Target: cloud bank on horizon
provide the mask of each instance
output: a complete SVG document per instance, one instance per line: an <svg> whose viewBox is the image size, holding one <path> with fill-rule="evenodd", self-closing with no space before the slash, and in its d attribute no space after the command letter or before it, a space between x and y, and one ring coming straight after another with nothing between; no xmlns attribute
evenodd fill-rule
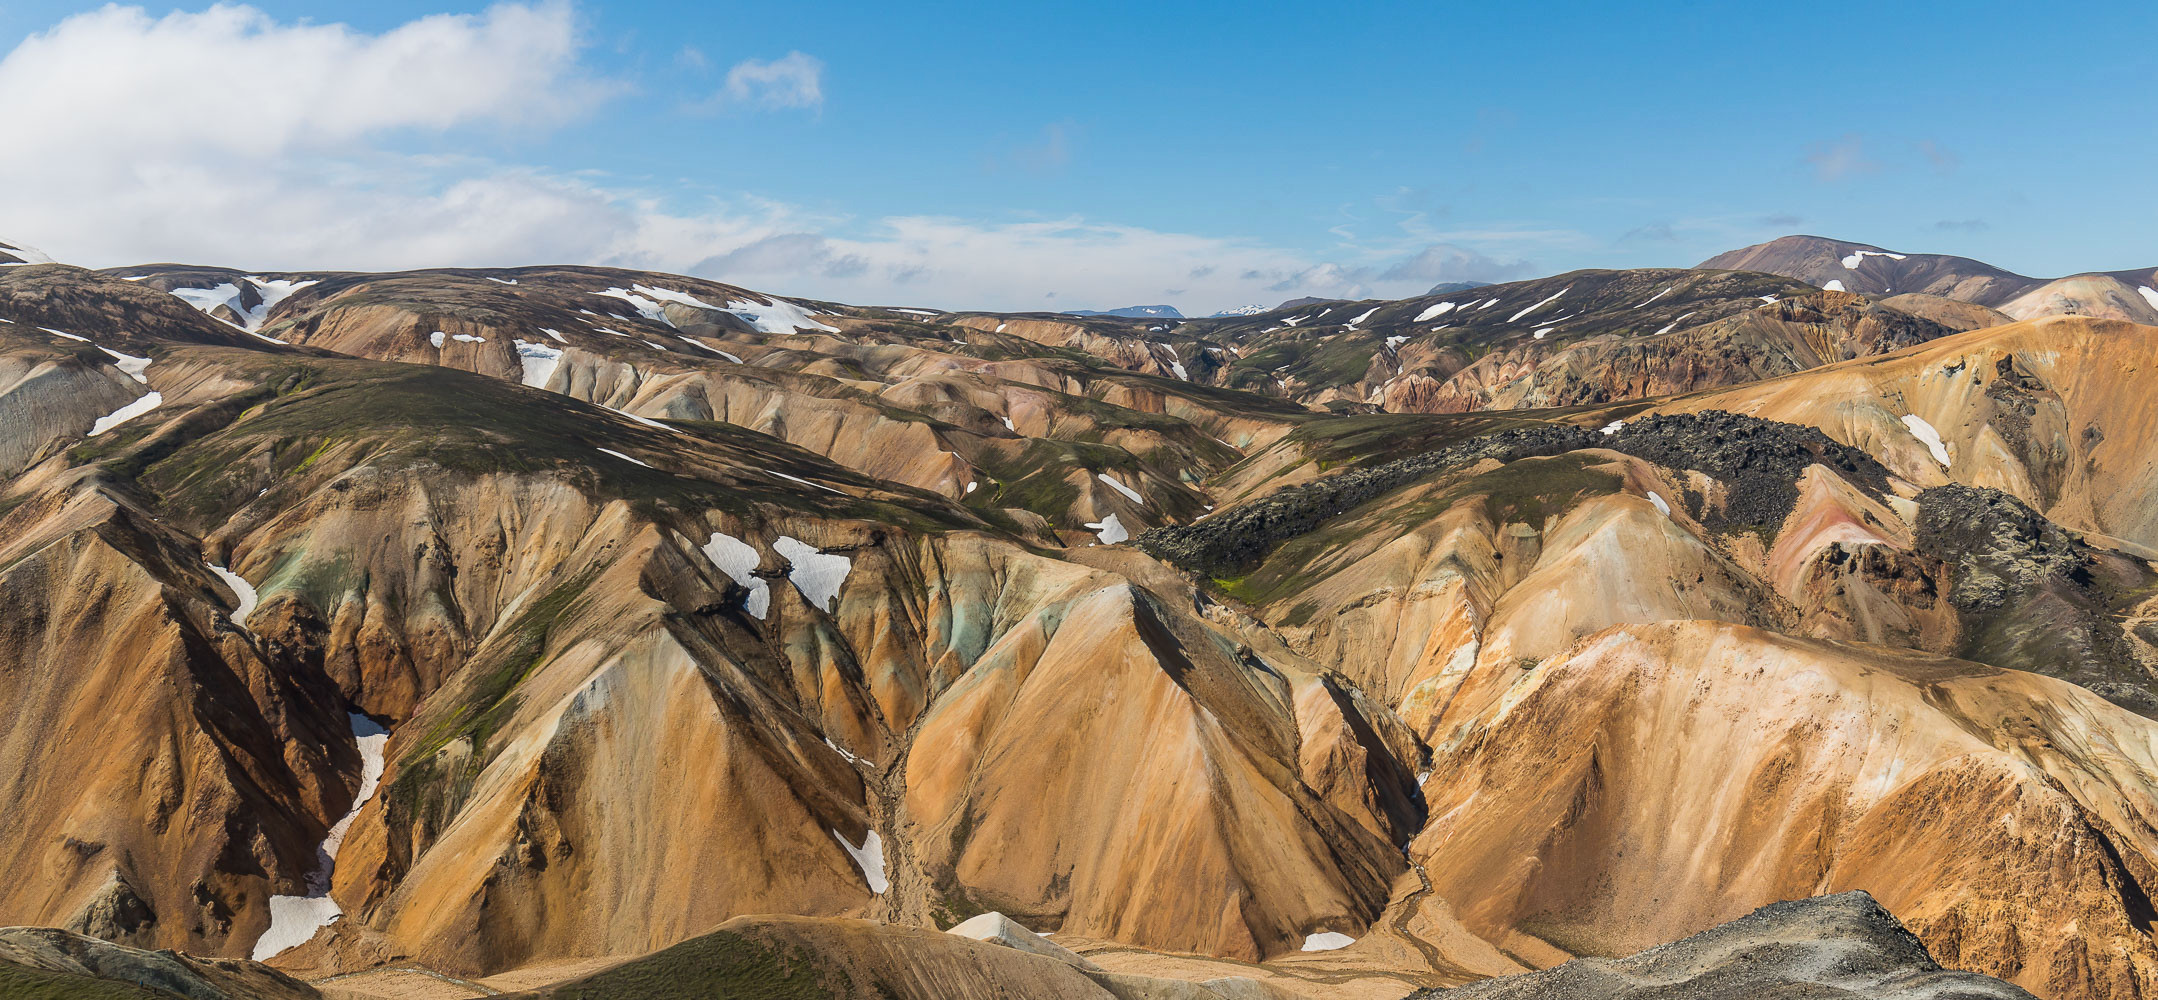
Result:
<svg viewBox="0 0 2158 1000"><path fill-rule="evenodd" d="M1047 176L1099 197L966 213L922 209L903 182L877 187L892 150L845 135L803 136L790 122L821 122L834 101L866 100L812 38L782 36L721 69L690 39L666 38L674 65L710 75L700 91L658 79L631 39L597 35L606 10L542 0L358 28L229 4L159 15L117 4L61 17L21 38L0 63L0 228L65 260L100 267L169 259L257 268L364 270L573 262L678 271L801 296L861 302L1020 309L1101 307L1172 300L1191 313L1298 296L1407 296L1444 281L1502 281L1575 266L1686 265L1704 254L1786 231L1803 221L1796 213L1729 209L1632 221L1606 239L1568 225L1513 219L1459 222L1423 190L1400 186L1332 211L1302 210L1311 241L1207 226L1163 225L1147 207L1087 175L1075 147L1096 142L1095 160L1133 156L1069 117L1009 137L1008 149L952 155L952 170ZM854 196L781 198L733 177L748 157L788 165L852 156ZM1882 155L1849 130L1790 147L1788 172L1825 186L1884 172ZM718 150L693 177L636 169L643 150L696 140ZM1472 157L1515 122L1513 112L1483 108L1460 146ZM1929 139L1912 146L1942 177L1959 169L1960 155ZM1965 212L1924 231L1972 236L1997 228ZM1226 173L1268 169L1251 150L1229 150L1215 166ZM590 154L606 146L617 153L603 166Z"/></svg>

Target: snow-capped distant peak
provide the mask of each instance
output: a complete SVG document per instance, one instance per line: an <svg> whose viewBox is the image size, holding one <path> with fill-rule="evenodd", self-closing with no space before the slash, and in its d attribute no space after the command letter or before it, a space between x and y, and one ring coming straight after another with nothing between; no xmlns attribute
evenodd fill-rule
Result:
<svg viewBox="0 0 2158 1000"><path fill-rule="evenodd" d="M15 260L0 262L0 266L27 265L57 263L52 257L33 247L18 244L0 243L0 253L14 258Z"/></svg>
<svg viewBox="0 0 2158 1000"><path fill-rule="evenodd" d="M1212 317L1229 317L1250 316L1262 314L1269 310L1266 306L1254 304L1229 308L1214 313Z"/></svg>

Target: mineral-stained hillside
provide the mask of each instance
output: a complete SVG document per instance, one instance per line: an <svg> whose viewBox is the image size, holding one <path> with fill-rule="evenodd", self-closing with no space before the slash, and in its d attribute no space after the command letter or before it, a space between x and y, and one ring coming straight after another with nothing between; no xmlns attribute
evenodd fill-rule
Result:
<svg viewBox="0 0 2158 1000"><path fill-rule="evenodd" d="M769 996L1396 997L1498 977L1461 995L1637 996L1650 986L2130 997L2158 988L2149 888L2158 876L2158 410L2158 328L2083 316L2016 321L1969 304L1731 270L1583 272L1392 302L1322 302L1205 320L886 309L795 299L688 277L591 267L265 274L169 263L89 272L0 244L0 628L0 923L46 929L0 933L0 982L125 994L153 974L194 997L455 995ZM1840 954L1833 977L1795 955Z"/></svg>

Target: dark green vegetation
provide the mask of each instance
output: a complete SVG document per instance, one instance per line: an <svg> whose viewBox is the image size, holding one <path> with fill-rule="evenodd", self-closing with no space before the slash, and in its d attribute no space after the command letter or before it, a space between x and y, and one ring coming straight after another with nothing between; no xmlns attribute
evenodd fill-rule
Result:
<svg viewBox="0 0 2158 1000"><path fill-rule="evenodd" d="M873 516L929 531L990 527L983 519L934 494L869 479L800 448L730 423L680 422L671 430L636 422L599 406L454 369L327 358L287 358L250 352L215 350L205 357L257 380L254 386L155 424L143 423L77 447L74 458L102 464L106 475L195 531L221 523L265 492L350 489L338 476L361 465L386 474L423 470L461 478L498 474L546 475L600 500L626 499L654 519L667 512L750 511L757 496L835 515ZM763 473L780 473L854 489L866 497L829 492ZM653 469L600 453L603 446L642 459Z"/></svg>
<svg viewBox="0 0 2158 1000"><path fill-rule="evenodd" d="M1824 464L1876 495L1886 488L1888 472L1876 460L1813 429L1719 411L1695 414L1657 415L1629 423L1609 435L1569 425L1521 427L1478 436L1415 456L1359 468L1287 488L1197 524L1150 529L1135 540L1140 547L1171 562L1214 578L1233 577L1258 564L1278 544L1314 531L1323 523L1403 486L1485 458L1508 462L1590 448L1610 449L1674 469L1697 469L1729 484L1729 500L1719 511L1704 512L1703 522L1776 526L1797 503L1797 478L1809 464ZM1537 485L1532 494L1547 497L1551 492ZM1509 487L1500 491L1512 497L1522 491Z"/></svg>
<svg viewBox="0 0 2158 1000"><path fill-rule="evenodd" d="M0 961L0 998L7 1000L172 1000L180 995L163 990L86 976L27 968Z"/></svg>
<svg viewBox="0 0 2158 1000"><path fill-rule="evenodd" d="M546 1000L824 1000L829 997L854 995L845 976L826 958L801 949L775 946L735 932L716 931L612 968L535 993Z"/></svg>

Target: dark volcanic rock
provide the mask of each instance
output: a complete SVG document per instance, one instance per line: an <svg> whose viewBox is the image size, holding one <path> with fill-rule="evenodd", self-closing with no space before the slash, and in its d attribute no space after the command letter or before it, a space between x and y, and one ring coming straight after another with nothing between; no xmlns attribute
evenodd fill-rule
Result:
<svg viewBox="0 0 2158 1000"><path fill-rule="evenodd" d="M1921 942L1863 891L1772 904L1705 932L1622 959L1584 958L1542 971L1494 979L1449 990L1426 989L1412 994L1409 1000L1801 1000L1841 1000L1845 998L1905 998L1915 1000L2031 1000L2031 994L2014 985L1979 974L1946 970L1934 961Z"/></svg>
<svg viewBox="0 0 2158 1000"><path fill-rule="evenodd" d="M2112 557L2092 548L2016 498L1999 490L1950 484L1921 492L1915 542L1919 552L1950 565L1954 581L1948 597L1961 616L1962 636L1957 656L2070 680L2140 714L2158 717L2158 683L2135 654L2135 645L2114 616L2110 594L2134 593L2150 584L2151 572L2134 559Z"/></svg>

